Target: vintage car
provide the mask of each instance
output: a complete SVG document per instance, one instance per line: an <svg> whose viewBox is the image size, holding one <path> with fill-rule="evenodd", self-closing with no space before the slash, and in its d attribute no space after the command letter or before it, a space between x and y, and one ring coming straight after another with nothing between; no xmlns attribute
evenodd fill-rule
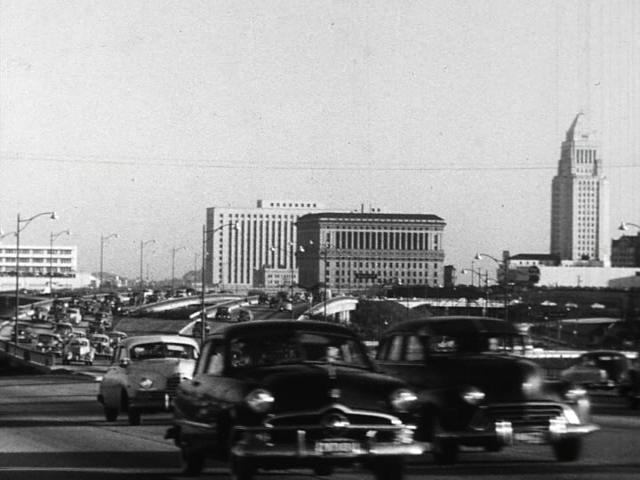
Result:
<svg viewBox="0 0 640 480"><path fill-rule="evenodd" d="M43 353L51 353L57 356L61 356L64 343L60 335L53 333L38 333L36 339L36 349Z"/></svg>
<svg viewBox="0 0 640 480"><path fill-rule="evenodd" d="M88 339L85 337L73 337L67 341L63 348L62 355L62 363L66 365L78 362L87 365L92 365L95 357L95 350Z"/></svg>
<svg viewBox="0 0 640 480"><path fill-rule="evenodd" d="M98 401L103 404L106 421L115 421L120 412L127 412L130 425L140 425L142 412L151 412L168 411L171 407L177 386L183 380L191 378L199 351L199 345L193 338L177 335L146 335L127 337L118 345L112 358L112 363L104 375L99 387Z"/></svg>
<svg viewBox="0 0 640 480"><path fill-rule="evenodd" d="M232 323L214 330L206 341L192 380L181 383L175 400L173 426L166 433L181 450L185 473L193 476L202 470L207 456L228 462L233 478L249 480L258 469L311 468L316 474L329 475L335 466L347 466L357 463L372 470L378 480L398 480L402 478L404 456L423 454L426 445L414 441L413 407L417 398L402 380L378 373L360 340L347 327L323 322L278 320Z"/></svg>
<svg viewBox="0 0 640 480"><path fill-rule="evenodd" d="M635 410L640 407L640 353L638 353L634 359L630 360L628 369L621 380L620 393L629 400L629 407Z"/></svg>
<svg viewBox="0 0 640 480"><path fill-rule="evenodd" d="M107 335L94 333L89 338L91 344L94 348L97 356L98 355L111 357L113 354L113 349L111 345L110 339Z"/></svg>
<svg viewBox="0 0 640 480"><path fill-rule="evenodd" d="M593 389L611 389L622 388L621 381L625 378L627 370L629 369L629 360L623 352L612 350L595 350L581 354L571 366L560 373L561 378L578 385L582 385L586 388ZM619 392L624 395L624 392Z"/></svg>
<svg viewBox="0 0 640 480"><path fill-rule="evenodd" d="M580 456L583 436L598 429L590 420L590 402L585 390L563 381L546 381L539 365L522 357L527 352L527 341L515 326L502 320L489 318L452 316L423 318L401 322L388 329L382 336L376 358L382 371L407 381L420 397L421 419L418 425L417 439L433 441L433 457L437 463L448 464L456 462L460 446L482 447L488 451L498 451L505 445L518 444L550 444L557 460L572 461Z"/></svg>

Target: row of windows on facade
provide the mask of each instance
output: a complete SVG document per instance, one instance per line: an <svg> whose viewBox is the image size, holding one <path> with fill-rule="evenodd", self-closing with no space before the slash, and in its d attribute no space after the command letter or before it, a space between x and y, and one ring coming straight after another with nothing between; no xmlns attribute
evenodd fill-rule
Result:
<svg viewBox="0 0 640 480"><path fill-rule="evenodd" d="M296 203L276 202L271 202L269 207L273 207L304 208L316 208L316 204L314 203Z"/></svg>
<svg viewBox="0 0 640 480"><path fill-rule="evenodd" d="M22 258L22 256L19 260L20 263L40 263L44 264L59 263L68 264L72 263L72 259L64 258ZM0 263L15 264L16 261L15 257L6 257L4 258L0 257Z"/></svg>
<svg viewBox="0 0 640 480"><path fill-rule="evenodd" d="M20 272L35 273L43 273L41 274L52 272L74 272L74 269L71 267L58 267L54 269L43 268L25 267L20 266L19 270ZM6 273L11 272L15 273L15 268L7 267L0 266L0 272Z"/></svg>
<svg viewBox="0 0 640 480"><path fill-rule="evenodd" d="M46 249L26 249L20 248L20 255L72 255L74 251L66 249L52 249L54 250ZM7 254L16 255L16 248L6 248L4 249L0 249L0 255Z"/></svg>
<svg viewBox="0 0 640 480"><path fill-rule="evenodd" d="M360 232L338 231L335 234L335 249L342 249L388 250L426 250L430 248L429 242L430 234L425 232L392 232L384 231ZM438 251L439 235L433 233L433 244L431 248Z"/></svg>
<svg viewBox="0 0 640 480"><path fill-rule="evenodd" d="M588 150L584 149L577 149L576 152L576 159L577 163L589 163L595 161L596 157L596 150L590 149Z"/></svg>

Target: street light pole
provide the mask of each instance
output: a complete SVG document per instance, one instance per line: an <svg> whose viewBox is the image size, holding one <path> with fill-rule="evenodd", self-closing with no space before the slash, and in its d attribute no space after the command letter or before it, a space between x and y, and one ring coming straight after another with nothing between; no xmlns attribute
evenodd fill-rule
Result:
<svg viewBox="0 0 640 480"><path fill-rule="evenodd" d="M18 328L19 306L20 301L19 282L19 278L20 274L19 270L20 250L20 234L22 230L27 227L29 223L40 216L49 215L52 220L56 220L56 214L53 212L42 212L26 219L21 219L20 213L17 214L16 231L15 230L16 238L16 271L15 294L15 309L14 332L14 341L17 346L18 342Z"/></svg>
<svg viewBox="0 0 640 480"><path fill-rule="evenodd" d="M142 291L144 285L143 268L143 256L144 246L148 244L156 243L156 241L154 240L150 240L146 241L141 241L140 244L140 287Z"/></svg>
<svg viewBox="0 0 640 480"><path fill-rule="evenodd" d="M70 235L70 230L68 229L54 234L53 231L50 235L49 263L49 291L52 296L53 291L52 287L53 267L53 241L61 235L64 234Z"/></svg>
<svg viewBox="0 0 640 480"><path fill-rule="evenodd" d="M509 321L508 296L508 284L509 256L508 251L504 251L503 256L502 262L497 258L485 253L479 253L475 255L475 260L481 260L484 256L496 262L499 266L502 265L503 271L503 278L504 304L504 317L505 321Z"/></svg>
<svg viewBox="0 0 640 480"><path fill-rule="evenodd" d="M212 234L226 227L232 227L237 231L239 228L239 222L230 222L213 229L207 230L205 224L202 228L202 259L201 282L201 342L203 346L206 336L206 320L207 318L205 306L205 261L206 251L205 253L206 237L207 234Z"/></svg>
<svg viewBox="0 0 640 480"><path fill-rule="evenodd" d="M177 248L175 247L172 248L172 264L171 285L171 294L173 297L174 293L174 289L175 271L175 258L176 252L187 248L183 246Z"/></svg>
<svg viewBox="0 0 640 480"><path fill-rule="evenodd" d="M113 233L106 236L102 235L101 234L100 256L100 268L99 283L99 287L101 290L103 283L103 267L104 247L104 242L111 238L118 238L118 234L117 233Z"/></svg>

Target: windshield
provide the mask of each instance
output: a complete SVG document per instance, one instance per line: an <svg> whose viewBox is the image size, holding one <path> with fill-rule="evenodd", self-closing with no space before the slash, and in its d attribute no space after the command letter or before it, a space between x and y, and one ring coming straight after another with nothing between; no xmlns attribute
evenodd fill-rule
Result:
<svg viewBox="0 0 640 480"><path fill-rule="evenodd" d="M360 368L370 368L370 364L365 351L356 339L330 332L314 332L301 331L283 333L267 336L251 336L232 339L230 343L230 365L234 368L257 367L306 362L321 363L329 363Z"/></svg>
<svg viewBox="0 0 640 480"><path fill-rule="evenodd" d="M432 353L474 353L489 352L512 353L523 355L527 347L527 341L525 337L517 334L503 333L490 333L492 334L470 335L434 335L429 338L429 351Z"/></svg>
<svg viewBox="0 0 640 480"><path fill-rule="evenodd" d="M141 344L133 346L130 350L130 358L133 360L142 360L151 359L170 358L193 359L197 358L197 353L195 347L191 345L178 343L173 343L155 342L153 343Z"/></svg>

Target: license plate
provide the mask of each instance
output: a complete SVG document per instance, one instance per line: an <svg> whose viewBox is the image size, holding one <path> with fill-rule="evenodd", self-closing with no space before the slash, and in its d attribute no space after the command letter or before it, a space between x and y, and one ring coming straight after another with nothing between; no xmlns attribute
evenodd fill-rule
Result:
<svg viewBox="0 0 640 480"><path fill-rule="evenodd" d="M352 453L360 450L360 443L356 441L332 439L330 440L320 440L315 443L315 452L319 454L339 454Z"/></svg>
<svg viewBox="0 0 640 480"><path fill-rule="evenodd" d="M545 438L543 432L514 432L514 440L516 443L529 444L541 444L546 443Z"/></svg>

